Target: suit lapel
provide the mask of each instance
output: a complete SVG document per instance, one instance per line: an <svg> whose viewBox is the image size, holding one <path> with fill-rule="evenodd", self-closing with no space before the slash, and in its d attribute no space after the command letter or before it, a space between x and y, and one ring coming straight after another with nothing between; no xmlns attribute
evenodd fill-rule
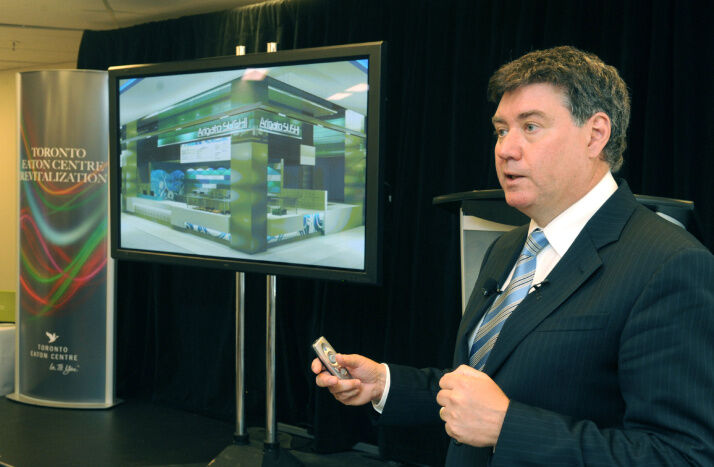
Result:
<svg viewBox="0 0 714 467"><path fill-rule="evenodd" d="M561 260L548 277L548 283L539 291L530 293L519 305L504 325L486 363L484 370L487 374L493 375L522 340L588 279L602 264L597 251L588 238L573 244L568 252ZM574 254L570 255L571 249Z"/></svg>
<svg viewBox="0 0 714 467"><path fill-rule="evenodd" d="M472 291L458 330L454 355L454 367L468 361L468 337L489 307L497 295L495 293L485 297L483 291L486 281L493 279L497 281L499 287L503 284L516 261L524 243L528 226L526 225L505 233L497 239L493 247L486 255L483 267L479 272L478 279Z"/></svg>
<svg viewBox="0 0 714 467"><path fill-rule="evenodd" d="M504 325L483 371L490 375L495 374L521 341L529 334L547 317L576 291L602 264L598 250L607 244L617 240L637 204L626 183L622 182L620 187L587 224L566 253L547 277L548 282L540 291L529 294L514 311Z"/></svg>

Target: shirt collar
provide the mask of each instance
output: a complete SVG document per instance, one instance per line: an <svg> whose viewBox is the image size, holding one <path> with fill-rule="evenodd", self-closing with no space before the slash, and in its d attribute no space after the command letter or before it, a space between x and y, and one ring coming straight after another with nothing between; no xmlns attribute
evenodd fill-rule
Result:
<svg viewBox="0 0 714 467"><path fill-rule="evenodd" d="M580 232L591 218L618 188L617 183L609 170L602 180L584 196L556 217L546 227L540 227L532 219L529 226L529 234L537 228L541 228L548 239L549 244L561 258L572 244Z"/></svg>

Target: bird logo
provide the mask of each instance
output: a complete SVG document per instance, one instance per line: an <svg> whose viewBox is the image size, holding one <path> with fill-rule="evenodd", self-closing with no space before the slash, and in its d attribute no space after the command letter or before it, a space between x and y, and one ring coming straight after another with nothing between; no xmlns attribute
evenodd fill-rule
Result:
<svg viewBox="0 0 714 467"><path fill-rule="evenodd" d="M56 342L59 337L60 336L55 333L45 332L45 333L48 338L50 344Z"/></svg>

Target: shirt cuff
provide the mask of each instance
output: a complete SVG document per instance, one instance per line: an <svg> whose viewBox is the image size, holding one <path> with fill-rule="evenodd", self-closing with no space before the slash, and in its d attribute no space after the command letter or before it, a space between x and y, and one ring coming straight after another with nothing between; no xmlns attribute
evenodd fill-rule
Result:
<svg viewBox="0 0 714 467"><path fill-rule="evenodd" d="M386 370L385 386L383 392L381 399L377 403L373 402L372 403L374 410L381 414L385 406L390 387L391 380L389 367L386 363L382 363Z"/></svg>

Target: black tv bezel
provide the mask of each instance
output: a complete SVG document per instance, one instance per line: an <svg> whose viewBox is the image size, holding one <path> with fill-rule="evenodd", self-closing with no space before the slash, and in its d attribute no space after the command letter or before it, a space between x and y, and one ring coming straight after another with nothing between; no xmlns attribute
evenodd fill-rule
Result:
<svg viewBox="0 0 714 467"><path fill-rule="evenodd" d="M385 64L385 42L374 42L241 55L205 58L195 60L119 66L109 68L109 117L110 251L113 259L215 268L241 272L373 284L381 284L382 266L383 195L382 178L385 98L384 94ZM365 197L365 235L364 266L362 270L301 264L270 262L238 258L216 257L124 248L120 247L120 193L121 189L119 163L121 151L119 137L118 109L119 101L118 85L120 79L270 66L292 65L302 63L317 63L342 59L350 60L369 58L368 89L366 178Z"/></svg>

